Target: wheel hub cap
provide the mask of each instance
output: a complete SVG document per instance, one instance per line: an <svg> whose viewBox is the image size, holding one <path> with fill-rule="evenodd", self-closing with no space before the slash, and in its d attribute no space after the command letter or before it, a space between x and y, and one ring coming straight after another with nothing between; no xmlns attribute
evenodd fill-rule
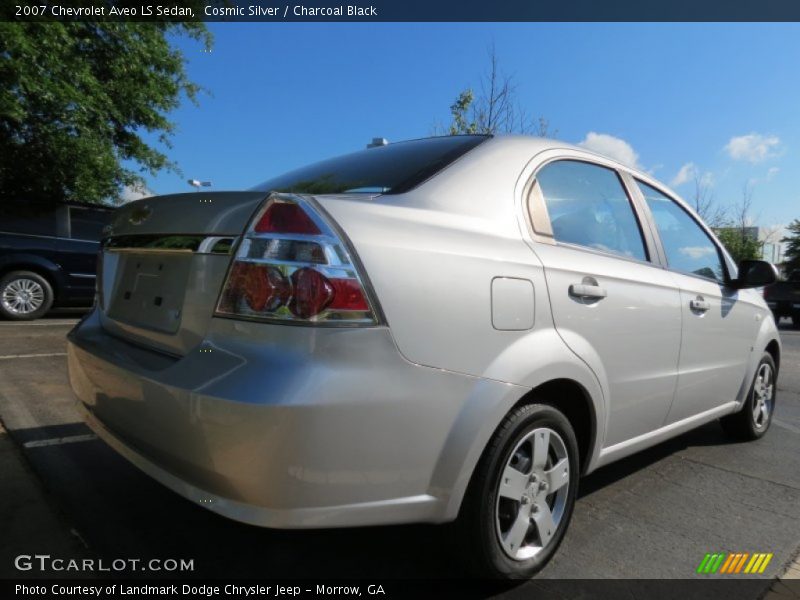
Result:
<svg viewBox="0 0 800 600"><path fill-rule="evenodd" d="M764 428L768 423L771 414L774 397L774 392L773 371L769 364L764 363L760 365L753 388L753 417L755 425L758 429Z"/></svg>
<svg viewBox="0 0 800 600"><path fill-rule="evenodd" d="M23 278L13 280L6 285L2 292L2 297L0 301L5 309L11 313L23 315L32 313L39 309L44 302L45 297L44 290L38 282L31 279Z"/></svg>
<svg viewBox="0 0 800 600"><path fill-rule="evenodd" d="M537 428L528 433L519 441L507 460L500 480L495 511L496 530L499 540L506 554L514 560L525 560L534 556L550 543L564 515L569 486L569 460L564 441L556 431L548 428Z"/></svg>

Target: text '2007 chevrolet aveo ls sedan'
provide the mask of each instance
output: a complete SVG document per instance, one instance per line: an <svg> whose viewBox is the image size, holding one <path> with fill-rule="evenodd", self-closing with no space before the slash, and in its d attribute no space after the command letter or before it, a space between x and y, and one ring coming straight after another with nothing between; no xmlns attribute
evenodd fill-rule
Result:
<svg viewBox="0 0 800 600"><path fill-rule="evenodd" d="M135 201L118 210L103 245L95 309L69 334L70 382L91 427L131 462L179 494L226 517L270 528L310 528L456 520L478 572L499 577L528 577L541 568L556 551L569 523L580 475L719 417L728 432L750 440L764 435L772 419L781 346L773 318L756 289L775 280L772 264L749 260L737 267L711 232L686 205L650 176L592 153L553 141L524 137L452 136L391 144L324 161L268 181L252 191L182 194Z"/></svg>

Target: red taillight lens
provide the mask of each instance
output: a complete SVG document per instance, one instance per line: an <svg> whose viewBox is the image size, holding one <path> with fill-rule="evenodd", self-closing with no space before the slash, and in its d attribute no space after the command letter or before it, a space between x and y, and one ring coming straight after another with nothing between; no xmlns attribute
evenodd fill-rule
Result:
<svg viewBox="0 0 800 600"><path fill-rule="evenodd" d="M331 308L344 310L365 311L370 309L360 284L357 280L347 279L333 279L331 282L334 289L334 296L331 304Z"/></svg>
<svg viewBox="0 0 800 600"><path fill-rule="evenodd" d="M232 267L228 283L220 300L220 307L229 310L235 310L239 302L245 302L250 309L257 312L267 310L274 311L287 303L291 295L291 285L279 270L272 266L243 262L236 262Z"/></svg>
<svg viewBox="0 0 800 600"><path fill-rule="evenodd" d="M368 325L377 323L376 315L351 255L351 251L322 215L314 210L307 200L294 196L272 195L255 217L239 245L217 305L216 313L220 315L283 322L306 322L352 325Z"/></svg>
<svg viewBox="0 0 800 600"><path fill-rule="evenodd" d="M321 233L319 228L304 210L296 203L276 201L270 203L254 227L254 231L258 233L271 233L317 235Z"/></svg>
<svg viewBox="0 0 800 600"><path fill-rule="evenodd" d="M302 268L295 271L291 277L293 288L293 296L289 306L290 311L296 316L305 319L318 315L330 304L335 292L333 285L324 275L311 268Z"/></svg>

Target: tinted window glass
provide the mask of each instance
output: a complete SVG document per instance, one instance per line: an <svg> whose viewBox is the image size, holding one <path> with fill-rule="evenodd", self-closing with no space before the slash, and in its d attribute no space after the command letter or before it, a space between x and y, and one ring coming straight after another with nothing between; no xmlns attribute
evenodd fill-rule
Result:
<svg viewBox="0 0 800 600"><path fill-rule="evenodd" d="M70 237L75 239L99 241L102 236L102 231L105 226L110 220L110 211L97 210L89 208L84 208L69 206L70 226Z"/></svg>
<svg viewBox="0 0 800 600"><path fill-rule="evenodd" d="M316 163L268 180L252 189L262 191L275 191L318 194L353 192L402 193L425 181L489 137L485 136L451 136L401 142L368 149Z"/></svg>
<svg viewBox="0 0 800 600"><path fill-rule="evenodd" d="M672 269L724 282L725 272L718 248L707 234L689 214L674 201L648 185L641 182L637 182L653 215L664 249L669 266Z"/></svg>
<svg viewBox="0 0 800 600"><path fill-rule="evenodd" d="M545 200L555 240L579 245L646 261L646 253L640 228L629 199L615 171L606 168L578 161L559 161L545 166L536 176Z"/></svg>
<svg viewBox="0 0 800 600"><path fill-rule="evenodd" d="M43 204L24 202L17 202L0 203L0 231L12 233L47 236L57 236L56 219L56 207L51 204Z"/></svg>

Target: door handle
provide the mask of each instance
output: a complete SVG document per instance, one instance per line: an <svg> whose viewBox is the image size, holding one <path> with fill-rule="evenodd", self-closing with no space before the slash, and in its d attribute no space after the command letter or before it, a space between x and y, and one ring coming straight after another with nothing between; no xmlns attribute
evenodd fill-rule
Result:
<svg viewBox="0 0 800 600"><path fill-rule="evenodd" d="M698 312L704 312L708 311L711 307L709 302L699 296L695 299L691 299L689 303L691 310Z"/></svg>
<svg viewBox="0 0 800 600"><path fill-rule="evenodd" d="M588 299L601 299L607 297L607 291L601 286L582 283L580 284L571 284L569 287L569 294L574 297Z"/></svg>

